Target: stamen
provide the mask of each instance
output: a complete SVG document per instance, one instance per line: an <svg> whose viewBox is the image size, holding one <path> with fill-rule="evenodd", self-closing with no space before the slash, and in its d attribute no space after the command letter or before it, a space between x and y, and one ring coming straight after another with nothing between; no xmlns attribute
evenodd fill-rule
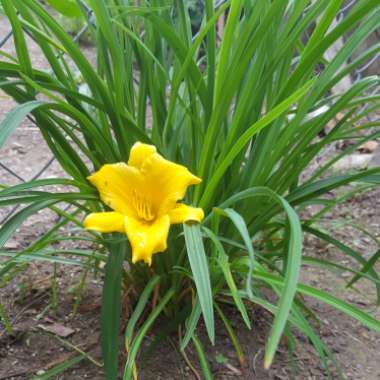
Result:
<svg viewBox="0 0 380 380"><path fill-rule="evenodd" d="M155 217L155 216L152 211L149 203L146 199L146 198L139 195L136 190L133 190L132 195L133 205L139 218L143 219L147 221L152 221Z"/></svg>

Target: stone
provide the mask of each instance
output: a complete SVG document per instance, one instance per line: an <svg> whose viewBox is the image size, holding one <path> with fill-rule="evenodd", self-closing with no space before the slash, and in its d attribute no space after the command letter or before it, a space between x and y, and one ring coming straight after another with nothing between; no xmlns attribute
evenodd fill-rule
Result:
<svg viewBox="0 0 380 380"><path fill-rule="evenodd" d="M372 140L373 141L368 141L360 146L359 149L361 152L366 153L372 153L376 150L379 145L380 144L376 141Z"/></svg>
<svg viewBox="0 0 380 380"><path fill-rule="evenodd" d="M339 160L333 165L333 169L338 172L346 171L351 170L362 170L366 169L373 158L373 154L353 154L344 157Z"/></svg>

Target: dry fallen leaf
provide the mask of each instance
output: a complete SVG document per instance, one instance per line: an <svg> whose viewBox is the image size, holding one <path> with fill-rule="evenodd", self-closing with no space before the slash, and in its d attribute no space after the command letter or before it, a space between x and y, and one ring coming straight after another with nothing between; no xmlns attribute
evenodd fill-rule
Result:
<svg viewBox="0 0 380 380"><path fill-rule="evenodd" d="M19 242L18 242L14 240L11 239L9 240L5 243L4 248L13 250L15 249L19 249L20 247L20 246Z"/></svg>
<svg viewBox="0 0 380 380"><path fill-rule="evenodd" d="M54 324L49 324L45 325L39 324L38 327L45 331L58 335L59 337L66 338L73 334L75 330L71 328L57 323L52 323Z"/></svg>

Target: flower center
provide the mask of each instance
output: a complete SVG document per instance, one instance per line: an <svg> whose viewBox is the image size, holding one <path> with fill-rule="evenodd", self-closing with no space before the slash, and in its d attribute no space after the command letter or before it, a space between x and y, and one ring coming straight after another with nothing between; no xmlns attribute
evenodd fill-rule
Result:
<svg viewBox="0 0 380 380"><path fill-rule="evenodd" d="M133 190L132 196L133 206L137 213L138 217L146 221L152 221L155 217L154 213L152 211L151 206L147 199L139 195L136 190Z"/></svg>

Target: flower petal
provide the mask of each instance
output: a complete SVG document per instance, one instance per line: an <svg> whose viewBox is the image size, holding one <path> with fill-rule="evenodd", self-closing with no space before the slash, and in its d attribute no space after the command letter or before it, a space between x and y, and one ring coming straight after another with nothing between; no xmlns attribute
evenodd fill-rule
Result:
<svg viewBox="0 0 380 380"><path fill-rule="evenodd" d="M129 165L133 166L139 169L141 168L144 162L148 157L157 152L156 147L152 145L146 144L140 142L136 142L132 147L130 153L128 164Z"/></svg>
<svg viewBox="0 0 380 380"><path fill-rule="evenodd" d="M201 183L201 179L194 175L185 167L167 160L157 153L154 153L145 160L141 168L141 172L144 177L146 188L150 189L150 197L153 208L155 211L156 215L160 216L168 213L168 211L175 207L176 203L184 197L188 186Z"/></svg>
<svg viewBox="0 0 380 380"><path fill-rule="evenodd" d="M88 215L85 219L83 223L85 228L88 229L95 230L99 232L105 233L110 232L125 232L124 225L124 221L125 219L123 215L117 212L101 212L99 213L92 213Z"/></svg>
<svg viewBox="0 0 380 380"><path fill-rule="evenodd" d="M204 217L204 213L202 209L200 208L196 208L183 204L178 204L176 207L169 211L170 222L171 224L189 222L198 222L202 221Z"/></svg>
<svg viewBox="0 0 380 380"><path fill-rule="evenodd" d="M150 266L152 261L153 254L166 250L167 246L167 240L170 224L170 220L168 215L164 215L151 222L147 222L133 218L126 217L125 222L125 231L129 239L132 249L132 262L135 263L142 260Z"/></svg>
<svg viewBox="0 0 380 380"><path fill-rule="evenodd" d="M98 189L101 200L108 206L114 210L128 216L137 217L132 194L141 193L144 189L142 176L138 169L135 168L124 163L117 163L115 164L105 164L100 170L88 177L89 181Z"/></svg>

